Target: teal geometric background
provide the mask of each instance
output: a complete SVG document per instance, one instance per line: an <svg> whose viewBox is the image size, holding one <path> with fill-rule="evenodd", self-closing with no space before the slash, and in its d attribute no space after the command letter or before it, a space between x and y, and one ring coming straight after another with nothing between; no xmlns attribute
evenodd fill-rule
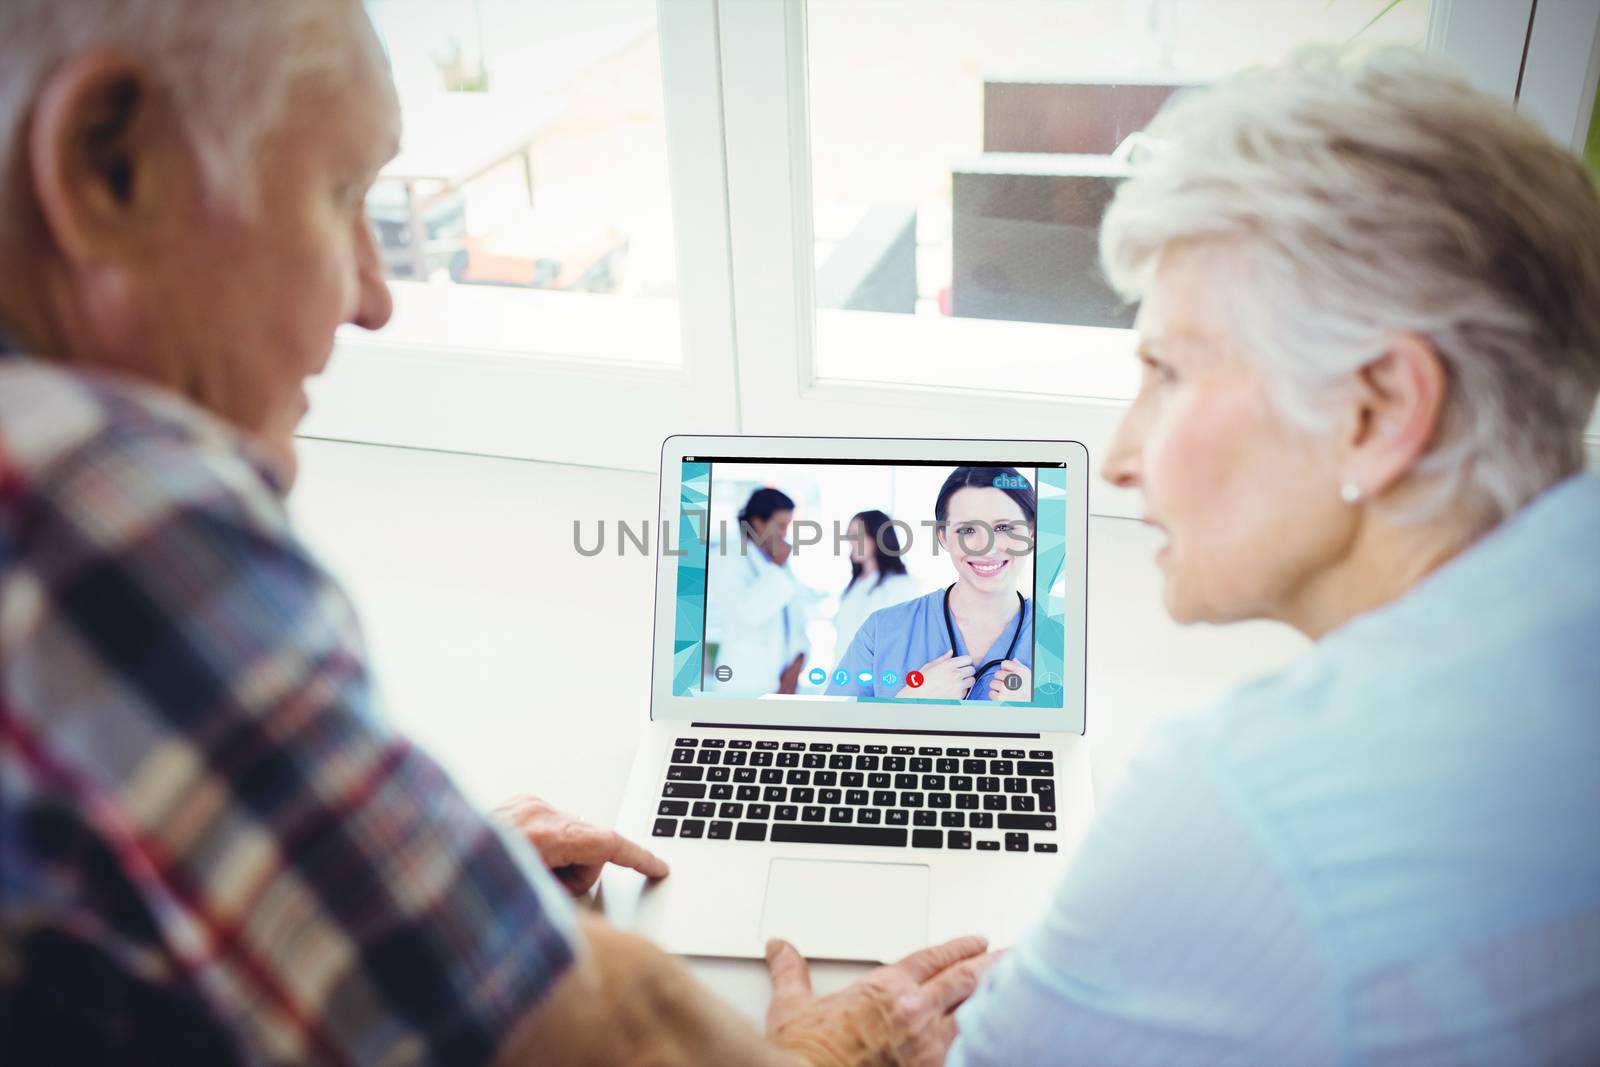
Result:
<svg viewBox="0 0 1600 1067"><path fill-rule="evenodd" d="M1035 535L1035 655L1033 700L1026 707L1062 708L1064 699L1066 512L1067 469L1058 467L1035 468L1037 508ZM684 553L678 558L675 632L673 660L673 696L702 696L702 667L709 533L710 463L685 461L682 465L678 548ZM953 703L948 701L863 697L862 702Z"/></svg>

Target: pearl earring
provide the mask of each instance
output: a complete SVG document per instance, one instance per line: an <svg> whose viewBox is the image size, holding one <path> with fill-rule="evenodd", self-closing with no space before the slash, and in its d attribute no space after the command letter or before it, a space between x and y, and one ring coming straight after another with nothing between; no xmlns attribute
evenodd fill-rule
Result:
<svg viewBox="0 0 1600 1067"><path fill-rule="evenodd" d="M1344 482L1340 489L1340 495L1342 500L1348 504L1354 504L1360 500L1362 493L1360 487L1352 482Z"/></svg>

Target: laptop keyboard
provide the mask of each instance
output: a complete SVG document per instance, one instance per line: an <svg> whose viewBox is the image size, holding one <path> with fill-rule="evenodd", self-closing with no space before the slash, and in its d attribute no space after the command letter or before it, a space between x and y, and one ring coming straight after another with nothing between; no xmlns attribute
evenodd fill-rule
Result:
<svg viewBox="0 0 1600 1067"><path fill-rule="evenodd" d="M1010 852L1054 852L1057 823L1054 754L1046 750L808 742L681 737L675 740L652 830L654 837Z"/></svg>

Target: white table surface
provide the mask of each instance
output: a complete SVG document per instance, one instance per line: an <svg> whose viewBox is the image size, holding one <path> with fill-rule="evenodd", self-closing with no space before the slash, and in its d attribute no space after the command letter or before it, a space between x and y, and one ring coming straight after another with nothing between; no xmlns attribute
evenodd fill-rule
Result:
<svg viewBox="0 0 1600 1067"><path fill-rule="evenodd" d="M573 521L581 521L591 544L596 521L641 521L654 515L657 482L652 474L302 439L301 476L289 503L300 532L352 595L365 627L375 675L387 715L440 761L468 796L487 808L518 792L533 792L594 823L611 824L620 805L648 698L654 560L637 554L582 557L573 546ZM1090 518L1087 720L1097 794L1104 796L1149 727L1163 718L1196 710L1240 681L1272 669L1304 650L1305 640L1280 625L1253 623L1221 628L1176 626L1162 611L1160 576L1152 561L1161 535L1129 519ZM689 964L699 978L754 1019L764 1013L768 992L764 967L756 961L692 959ZM819 992L839 986L863 969L853 964L824 964L814 975Z"/></svg>

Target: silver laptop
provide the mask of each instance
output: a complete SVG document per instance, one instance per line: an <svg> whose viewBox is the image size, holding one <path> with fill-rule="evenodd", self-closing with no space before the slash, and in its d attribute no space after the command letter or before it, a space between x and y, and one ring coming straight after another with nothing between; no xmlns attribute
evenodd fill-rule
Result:
<svg viewBox="0 0 1600 1067"><path fill-rule="evenodd" d="M673 873L657 883L609 869L602 886L607 913L677 953L759 958L769 937L786 937L811 958L887 961L942 939L975 932L1004 947L1038 917L1092 812L1084 710L1088 456L1077 441L673 437L663 444L651 702L618 825L669 860Z"/></svg>

